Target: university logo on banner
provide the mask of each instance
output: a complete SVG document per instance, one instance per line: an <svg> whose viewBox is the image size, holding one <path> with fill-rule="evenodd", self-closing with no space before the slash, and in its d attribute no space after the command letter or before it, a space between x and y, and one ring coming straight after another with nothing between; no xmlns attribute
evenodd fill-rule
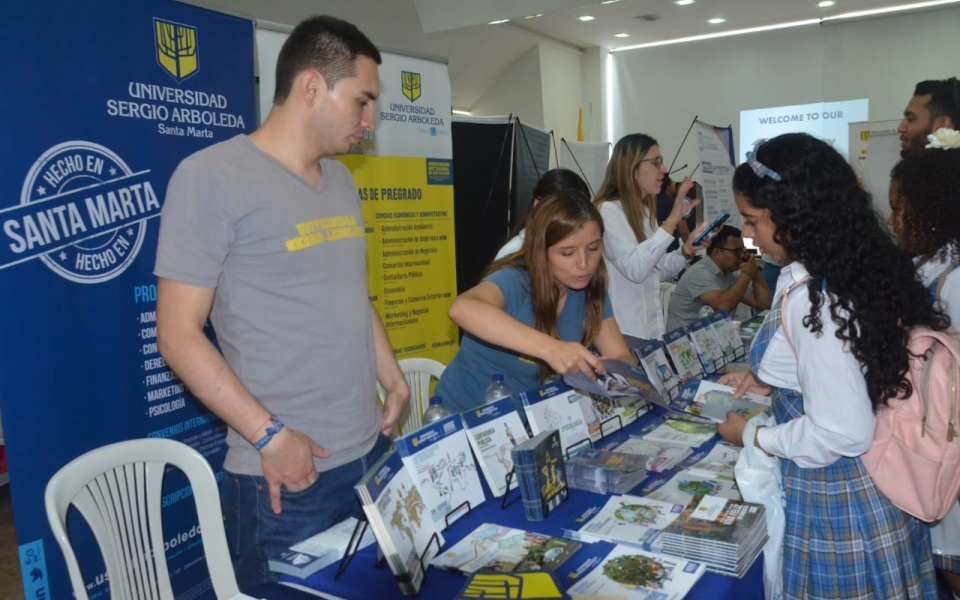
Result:
<svg viewBox="0 0 960 600"><path fill-rule="evenodd" d="M403 95L412 102L417 100L421 95L421 77L420 73L401 71L401 85Z"/></svg>
<svg viewBox="0 0 960 600"><path fill-rule="evenodd" d="M199 69L197 31L195 27L161 19L154 18L154 26L156 53L158 64L179 83L196 73Z"/></svg>

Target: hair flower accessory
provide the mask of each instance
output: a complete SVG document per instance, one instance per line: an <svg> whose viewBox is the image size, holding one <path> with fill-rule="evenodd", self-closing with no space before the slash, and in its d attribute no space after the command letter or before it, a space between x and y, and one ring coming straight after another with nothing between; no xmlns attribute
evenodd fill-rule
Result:
<svg viewBox="0 0 960 600"><path fill-rule="evenodd" d="M927 135L929 143L925 146L926 148L949 149L953 149L960 148L960 134L957 130L943 127L938 129L934 133Z"/></svg>
<svg viewBox="0 0 960 600"><path fill-rule="evenodd" d="M746 156L748 164L759 178L768 177L776 181L781 181L781 177L780 174L762 163L755 157L760 147L767 140L759 140L755 145L753 150L748 152Z"/></svg>

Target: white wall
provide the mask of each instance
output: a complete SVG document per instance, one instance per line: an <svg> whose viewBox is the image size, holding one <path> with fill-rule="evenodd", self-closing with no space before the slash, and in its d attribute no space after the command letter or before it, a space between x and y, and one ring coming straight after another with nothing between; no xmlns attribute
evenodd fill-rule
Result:
<svg viewBox="0 0 960 600"><path fill-rule="evenodd" d="M606 61L609 54L609 49L595 47L585 50L581 62L581 99L584 112L583 129L585 142L597 142L606 140L606 124L605 101L606 95L605 78Z"/></svg>
<svg viewBox="0 0 960 600"><path fill-rule="evenodd" d="M514 62L493 85L488 88L474 105L469 107L471 114L478 116L499 115L511 114L519 117L524 123L544 129L544 109L542 100L541 69L541 59L539 47L535 46Z"/></svg>
<svg viewBox="0 0 960 600"><path fill-rule="evenodd" d="M576 140L578 113L582 101L581 84L581 61L583 53L549 44L539 44L540 55L541 77L544 129L554 133L554 147L558 148L561 138ZM557 157L554 155L551 165L555 164Z"/></svg>
<svg viewBox="0 0 960 600"><path fill-rule="evenodd" d="M695 115L702 120L719 126L734 125L734 140L738 140L739 110L827 101L869 98L871 120L897 118L910 98L915 82L924 79L940 79L960 74L960 34L960 9L954 8L826 26L815 25L747 35L614 53L613 99L614 141L629 132L646 132L659 139L664 155L671 159ZM695 147L689 138L675 164L689 163L691 169L699 162Z"/></svg>

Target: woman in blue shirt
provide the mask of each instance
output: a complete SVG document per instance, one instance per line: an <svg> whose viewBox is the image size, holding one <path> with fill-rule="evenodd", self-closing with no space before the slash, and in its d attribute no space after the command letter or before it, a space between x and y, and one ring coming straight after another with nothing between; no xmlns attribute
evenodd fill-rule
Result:
<svg viewBox="0 0 960 600"><path fill-rule="evenodd" d="M603 260L603 224L599 213L584 193L565 189L545 196L530 216L521 250L494 262L489 268L487 277L476 286L460 295L449 310L449 317L465 331L459 351L445 371L435 391L453 412L461 412L483 403L485 390L495 372L503 374L505 382L515 393L538 387L545 375L580 371L593 377L595 370L603 372L602 362L586 347L592 345L604 356L632 360L615 319L606 293L607 275Z"/></svg>

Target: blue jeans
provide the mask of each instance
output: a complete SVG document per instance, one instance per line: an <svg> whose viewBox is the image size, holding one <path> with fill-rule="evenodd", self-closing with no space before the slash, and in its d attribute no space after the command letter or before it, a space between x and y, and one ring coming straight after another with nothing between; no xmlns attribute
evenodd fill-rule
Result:
<svg viewBox="0 0 960 600"><path fill-rule="evenodd" d="M353 487L362 476L390 446L390 439L380 434L370 452L363 457L331 470L320 473L316 483L306 489L295 493L281 488L282 513L278 515L272 512L268 486L264 477L237 474L224 471L221 493L221 502L225 520L225 528L240 591L265 582L276 581L277 575L269 570L268 561L269 557L351 516L361 518L364 514Z"/></svg>

